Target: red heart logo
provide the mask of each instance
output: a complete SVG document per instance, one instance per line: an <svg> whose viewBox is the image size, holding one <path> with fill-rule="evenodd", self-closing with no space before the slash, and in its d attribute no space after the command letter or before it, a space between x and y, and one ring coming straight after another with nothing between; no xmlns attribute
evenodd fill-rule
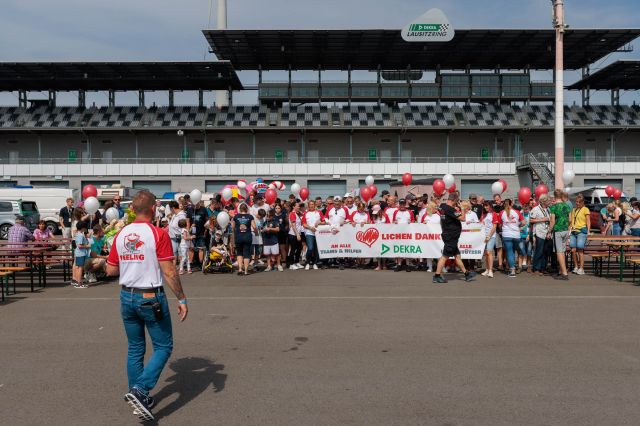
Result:
<svg viewBox="0 0 640 426"><path fill-rule="evenodd" d="M356 240L360 242L365 244L371 248L374 243L378 240L379 236L379 231L375 228L368 228L365 232L359 231L356 235Z"/></svg>

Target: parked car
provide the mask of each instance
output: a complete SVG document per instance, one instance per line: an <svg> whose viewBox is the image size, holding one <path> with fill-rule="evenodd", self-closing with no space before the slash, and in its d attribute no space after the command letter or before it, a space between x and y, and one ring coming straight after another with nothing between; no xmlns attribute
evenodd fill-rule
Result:
<svg viewBox="0 0 640 426"><path fill-rule="evenodd" d="M40 220L40 216L37 205L34 201L29 201L5 199L0 199L0 239L6 240L8 235L9 230L15 223L16 216L23 215L25 219L25 225L29 230L33 231L36 229L37 225Z"/></svg>
<svg viewBox="0 0 640 426"><path fill-rule="evenodd" d="M597 186L595 187L591 187L573 188L569 193L572 200L579 194L583 195L585 199L585 206L590 210L591 218L591 230L600 230L603 223L601 211L608 204L615 200L608 196L605 191L606 186ZM619 200L623 201L629 201L627 196L624 192Z"/></svg>
<svg viewBox="0 0 640 426"><path fill-rule="evenodd" d="M59 224L59 210L66 205L66 198L79 199L79 191L73 189L40 187L27 187L25 188L0 188L0 199L18 200L22 199L27 200L31 200L36 203L42 220L46 222L48 227L54 234L58 232Z"/></svg>

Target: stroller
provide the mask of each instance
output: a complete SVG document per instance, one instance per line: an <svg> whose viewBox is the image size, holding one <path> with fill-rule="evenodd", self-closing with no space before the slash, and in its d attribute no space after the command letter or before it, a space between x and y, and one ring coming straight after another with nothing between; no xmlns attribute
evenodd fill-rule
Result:
<svg viewBox="0 0 640 426"><path fill-rule="evenodd" d="M233 269L231 257L228 250L226 246L218 250L224 252L221 254L213 250L215 246L212 240L211 248L208 253L204 262L202 270L203 274L216 273L232 273Z"/></svg>

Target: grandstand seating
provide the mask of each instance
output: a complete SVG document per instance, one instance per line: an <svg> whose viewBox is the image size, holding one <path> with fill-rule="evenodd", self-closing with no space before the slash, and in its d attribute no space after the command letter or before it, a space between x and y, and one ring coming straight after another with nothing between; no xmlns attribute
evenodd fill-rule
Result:
<svg viewBox="0 0 640 426"><path fill-rule="evenodd" d="M395 107L380 105L364 105L336 106L312 105L272 107L261 105L225 107L221 109L192 106L168 107L102 107L98 108L60 107L51 108L43 106L26 109L14 107L0 107L0 128L75 128L80 127L113 128L171 127L175 128L206 127L356 127L464 127L497 127L501 128L538 127L549 128L554 126L554 107L550 105L476 105L456 106L414 105ZM640 126L640 108L636 106L565 106L565 125L569 127L599 126L624 127Z"/></svg>

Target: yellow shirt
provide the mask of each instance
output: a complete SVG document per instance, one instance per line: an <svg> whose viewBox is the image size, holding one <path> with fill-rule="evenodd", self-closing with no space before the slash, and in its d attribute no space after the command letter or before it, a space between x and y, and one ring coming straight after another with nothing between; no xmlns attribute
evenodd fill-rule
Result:
<svg viewBox="0 0 640 426"><path fill-rule="evenodd" d="M571 213L571 226L573 230L577 231L587 227L587 221L590 220L590 213L587 207L583 207L579 209L578 208L574 208Z"/></svg>

